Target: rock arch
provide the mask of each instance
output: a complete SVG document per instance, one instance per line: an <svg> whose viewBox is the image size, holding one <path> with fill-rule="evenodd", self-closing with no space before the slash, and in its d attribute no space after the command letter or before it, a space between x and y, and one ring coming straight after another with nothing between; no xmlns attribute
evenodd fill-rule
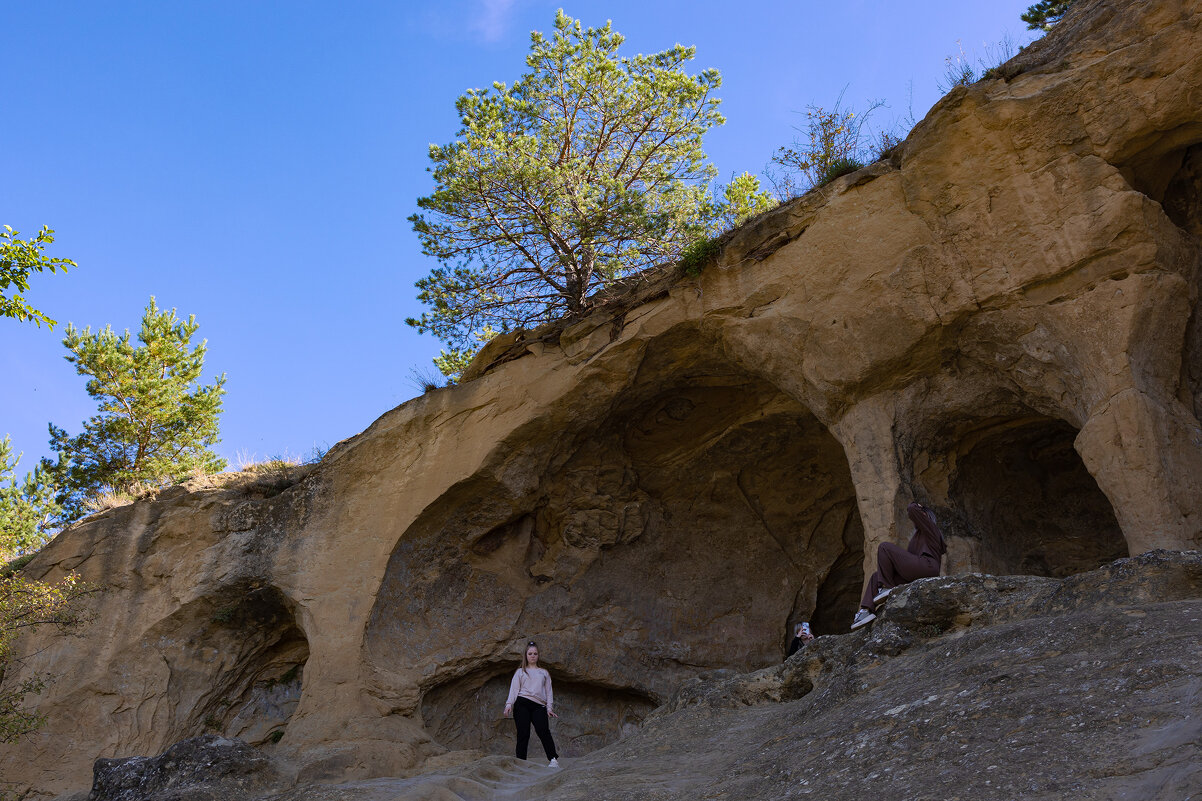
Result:
<svg viewBox="0 0 1202 801"><path fill-rule="evenodd" d="M556 703L580 710L559 723L560 736L581 752L611 742L687 679L709 670L762 668L783 658L791 620L811 618L818 634L841 630L854 613L862 578L863 531L843 447L803 404L728 359L689 325L647 342L626 385L575 410L576 427L548 427L542 441L513 437L528 450L499 453L492 467L451 489L405 532L394 550L365 633L364 657L376 679L373 691L400 713L416 715L442 744L508 751L509 729L495 724L522 639L534 637L562 686ZM492 720L464 712L486 707ZM416 679L416 695L405 687Z"/></svg>

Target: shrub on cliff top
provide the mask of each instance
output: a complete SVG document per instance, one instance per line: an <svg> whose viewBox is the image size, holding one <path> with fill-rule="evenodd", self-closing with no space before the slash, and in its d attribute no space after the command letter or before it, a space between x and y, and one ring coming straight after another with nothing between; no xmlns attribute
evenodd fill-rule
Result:
<svg viewBox="0 0 1202 801"><path fill-rule="evenodd" d="M829 110L811 104L805 112L807 121L805 127L798 129L803 137L794 139L791 145L779 148L771 160L770 177L775 185L778 197L783 201L825 184L847 171L849 164L856 164L855 169L863 166L863 158L868 157L864 127L872 113L883 105L883 101L874 101L863 114L844 107L841 93L833 108Z"/></svg>

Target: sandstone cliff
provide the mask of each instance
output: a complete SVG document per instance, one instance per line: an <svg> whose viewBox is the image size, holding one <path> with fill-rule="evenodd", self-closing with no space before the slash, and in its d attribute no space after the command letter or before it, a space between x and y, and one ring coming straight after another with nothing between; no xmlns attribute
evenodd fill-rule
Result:
<svg viewBox="0 0 1202 801"><path fill-rule="evenodd" d="M930 800L1193 799L1202 791L1202 767L1197 758L1202 731L1197 687L1202 679L1202 644L1197 635L1202 612L1202 554L1157 551L1063 580L973 575L922 580L899 590L871 631L817 638L786 663L746 675L698 677L686 684L635 733L618 743L567 763L561 772L510 757L490 757L449 768L432 765L418 776L295 786L267 758L241 743L211 736L181 743L159 758L99 763L91 801L219 801L233 797L253 801L472 801L479 799L547 799L551 801L689 801L700 798L817 798L837 801L876 798Z"/></svg>
<svg viewBox="0 0 1202 801"><path fill-rule="evenodd" d="M1062 578L1153 548L1188 549L1202 544L1202 317L1198 312L1202 192L1202 2L1081 2L1056 30L1003 67L1003 76L954 90L933 108L893 156L766 214L727 237L717 262L692 279L668 271L631 280L588 319L494 342L472 367L473 381L415 398L340 445L292 487L186 485L85 521L57 538L26 570L51 580L72 569L106 589L93 600L97 619L79 638L29 640L29 668L60 677L39 703L48 726L0 757L2 776L47 796L89 787L94 759L155 754L208 730L252 743L301 783L391 776L510 747L499 705L521 641L537 639L557 680L563 750L574 757L633 733L688 680L716 670L752 671L781 661L788 621L808 617L820 634L844 630L879 542L905 540L904 503L916 497L936 509L952 541L945 574L976 572Z"/></svg>

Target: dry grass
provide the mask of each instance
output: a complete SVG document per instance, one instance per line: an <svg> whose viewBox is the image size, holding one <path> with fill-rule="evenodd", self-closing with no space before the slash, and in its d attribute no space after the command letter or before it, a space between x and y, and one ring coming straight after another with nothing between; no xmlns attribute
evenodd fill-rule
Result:
<svg viewBox="0 0 1202 801"><path fill-rule="evenodd" d="M127 505L140 500L153 500L167 485L156 482L139 482L124 490L112 490L84 500L81 505L88 511L86 516Z"/></svg>

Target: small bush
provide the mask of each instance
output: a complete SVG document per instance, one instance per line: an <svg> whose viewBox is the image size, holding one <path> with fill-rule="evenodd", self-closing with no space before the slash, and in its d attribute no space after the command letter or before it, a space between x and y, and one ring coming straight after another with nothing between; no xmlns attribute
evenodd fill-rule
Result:
<svg viewBox="0 0 1202 801"><path fill-rule="evenodd" d="M874 161L880 161L890 157L901 144L903 140L896 134L890 131L882 131L878 133L876 142L871 147L871 154Z"/></svg>
<svg viewBox="0 0 1202 801"><path fill-rule="evenodd" d="M0 568L0 577L12 575L23 568L36 556L36 551L11 559Z"/></svg>
<svg viewBox="0 0 1202 801"><path fill-rule="evenodd" d="M945 73L943 79L938 82L939 89L945 94L957 86L972 84L979 80L1000 78L1011 81L1020 71L1014 68L1007 69L1003 66L1021 50L1008 33L999 43L984 46L984 56L977 58L975 66L957 39L957 53L945 57Z"/></svg>
<svg viewBox="0 0 1202 801"><path fill-rule="evenodd" d="M223 727L222 721L214 715L210 714L203 719L202 724L207 731L221 731Z"/></svg>
<svg viewBox="0 0 1202 801"><path fill-rule="evenodd" d="M816 186L824 186L837 178L854 172L864 167L863 163L853 158L839 158L826 166L819 176L819 181Z"/></svg>
<svg viewBox="0 0 1202 801"><path fill-rule="evenodd" d="M279 743L282 739L284 735L284 730L276 730L271 733L268 737L271 743L275 744Z"/></svg>
<svg viewBox="0 0 1202 801"><path fill-rule="evenodd" d="M221 624L227 624L234 620L237 612L237 606L228 606L216 610L213 615L212 621Z"/></svg>
<svg viewBox="0 0 1202 801"><path fill-rule="evenodd" d="M440 373L435 373L427 369L420 369L416 367L411 367L408 381L419 393L424 394L440 389L444 385L445 377ZM462 369L467 366L465 364L458 368L458 372L462 372Z"/></svg>
<svg viewBox="0 0 1202 801"><path fill-rule="evenodd" d="M772 157L767 172L779 198L782 202L828 183L838 176L835 172L836 167L853 162L862 167L864 157L876 160L871 143L871 128L866 128L870 116L884 105L883 101L872 101L864 112L858 112L843 106L843 92L830 111L818 106L808 106L805 114L807 121L805 127L796 129L804 136L795 137L791 145L779 148Z"/></svg>
<svg viewBox="0 0 1202 801"><path fill-rule="evenodd" d="M716 239L699 239L686 247L682 251L679 264L682 271L687 276L696 277L710 264L715 261L721 250Z"/></svg>

